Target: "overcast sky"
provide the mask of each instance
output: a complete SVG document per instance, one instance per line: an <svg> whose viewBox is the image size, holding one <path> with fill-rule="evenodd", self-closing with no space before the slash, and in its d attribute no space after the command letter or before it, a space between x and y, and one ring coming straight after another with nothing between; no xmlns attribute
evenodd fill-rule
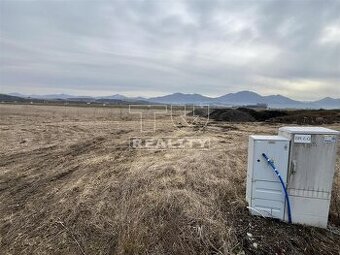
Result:
<svg viewBox="0 0 340 255"><path fill-rule="evenodd" d="M109 95L118 93L133 96L153 96L176 92L204 94L211 97L242 90L251 90L264 95L280 94L301 100L315 100L326 96L340 97L340 1L210 1L163 1L118 0L106 1L85 0L55 1L8 1L0 0L0 84L2 93L15 92L30 94L64 93L80 95Z"/></svg>

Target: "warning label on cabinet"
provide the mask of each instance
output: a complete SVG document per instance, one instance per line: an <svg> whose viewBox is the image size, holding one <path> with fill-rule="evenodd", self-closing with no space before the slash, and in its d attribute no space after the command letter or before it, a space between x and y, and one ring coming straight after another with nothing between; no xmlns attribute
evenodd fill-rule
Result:
<svg viewBox="0 0 340 255"><path fill-rule="evenodd" d="M336 136L334 135L324 135L324 143L335 143L336 141Z"/></svg>

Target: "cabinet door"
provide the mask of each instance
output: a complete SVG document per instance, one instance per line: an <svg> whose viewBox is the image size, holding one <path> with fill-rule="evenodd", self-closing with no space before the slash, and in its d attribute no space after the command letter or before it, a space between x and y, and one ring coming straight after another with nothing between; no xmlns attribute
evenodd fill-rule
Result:
<svg viewBox="0 0 340 255"><path fill-rule="evenodd" d="M253 156L254 163L253 180L265 180L270 181L279 182L278 178L262 155L264 152L269 158L273 160L275 165L283 178L284 182L286 182L288 167L288 153L289 141L255 141L254 158Z"/></svg>
<svg viewBox="0 0 340 255"><path fill-rule="evenodd" d="M335 168L336 148L336 140L329 139L330 137L326 135L311 135L311 139L310 143L302 143L292 142L289 171L288 188L291 195L313 197L322 198L327 199L328 194L330 196Z"/></svg>
<svg viewBox="0 0 340 255"><path fill-rule="evenodd" d="M255 141L253 160L253 174L252 197L252 207L265 216L282 219L284 218L285 204L285 198L282 186L277 176L262 155L264 153L273 160L275 165L281 174L285 183L286 181L288 166L288 153L289 141Z"/></svg>

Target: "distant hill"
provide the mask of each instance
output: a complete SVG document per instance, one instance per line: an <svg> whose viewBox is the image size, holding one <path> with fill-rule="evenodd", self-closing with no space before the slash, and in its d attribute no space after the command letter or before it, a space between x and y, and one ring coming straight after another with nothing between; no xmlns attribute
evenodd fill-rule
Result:
<svg viewBox="0 0 340 255"><path fill-rule="evenodd" d="M215 98L214 101L216 103L228 104L237 105L258 104L256 103L265 103L264 98L260 95L254 92L248 91L242 91L235 93L231 93Z"/></svg>
<svg viewBox="0 0 340 255"><path fill-rule="evenodd" d="M317 109L321 108L328 109L340 109L340 98L333 98L327 97L320 100L307 102L299 101L280 95L275 95L263 96L251 91L239 91L241 92L231 93L218 97L213 98L197 94L176 93L158 97L145 98L141 97L128 97L123 95L117 94L111 96L95 97L74 96L65 94L39 95L33 95L27 96L17 93L12 93L6 96L18 97L11 101L19 101L25 99L30 99L61 100L77 102L115 104L163 104L184 105L186 104L220 106L240 106L261 104L265 104L272 108L285 108L308 109Z"/></svg>
<svg viewBox="0 0 340 255"><path fill-rule="evenodd" d="M29 95L24 95L20 93L9 93L8 95L16 96L24 98L42 99L45 100L60 99L64 99L76 97L76 96L65 94L57 94L39 95L33 95L35 94Z"/></svg>
<svg viewBox="0 0 340 255"><path fill-rule="evenodd" d="M272 95L268 96L263 96L264 102L273 107L275 106L279 106L286 105L286 107L294 108L298 108L303 106L303 103L295 100L293 100L287 97L285 97L281 95Z"/></svg>
<svg viewBox="0 0 340 255"><path fill-rule="evenodd" d="M110 96L96 97L99 99L111 99L122 100L127 99L129 98L123 95L117 94L114 95Z"/></svg>
<svg viewBox="0 0 340 255"><path fill-rule="evenodd" d="M148 99L150 101L159 103L174 104L205 104L227 106L240 106L262 104L267 104L271 108L308 108L315 109L319 108L332 109L340 109L340 99L326 98L317 101L307 102L297 101L281 95L277 95L263 96L251 91L239 91L241 92L231 93L219 97L213 98L207 97L197 94L190 94L176 93L160 97L156 97Z"/></svg>
<svg viewBox="0 0 340 255"><path fill-rule="evenodd" d="M312 104L316 106L316 107L325 108L340 108L340 97L339 99L329 98L331 97L327 97L320 100L316 101L315 100Z"/></svg>
<svg viewBox="0 0 340 255"><path fill-rule="evenodd" d="M199 94L189 94L177 93L159 97L155 97L147 99L150 102L160 103L169 104L202 104L211 103L213 99L209 97L203 96Z"/></svg>
<svg viewBox="0 0 340 255"><path fill-rule="evenodd" d="M19 97L20 96L15 96L4 94L0 94L0 103L4 102L9 103L13 102L24 103L43 103L45 100L29 98Z"/></svg>
<svg viewBox="0 0 340 255"><path fill-rule="evenodd" d="M144 98L139 97L133 98L124 97L124 100L116 99L109 97L97 97L99 98L93 97L84 96L74 97L76 96L66 97L70 95L63 94L47 95L34 97L23 95L19 93L11 93L11 95L4 94L0 94L0 102L21 102L44 103L48 102L53 103L58 103L62 102L66 103L85 104L95 104L128 105L132 104L139 105L143 105L158 104L156 103L150 102L146 100L140 100ZM13 96L15 95L22 95L20 96Z"/></svg>
<svg viewBox="0 0 340 255"><path fill-rule="evenodd" d="M28 97L20 93L7 93L9 94L5 94L9 96L22 97ZM1 95L6 95L4 94L3 94Z"/></svg>
<svg viewBox="0 0 340 255"><path fill-rule="evenodd" d="M4 94L0 94L0 101L7 102L13 102L15 101L20 102L24 102L29 100L26 99L21 97L15 96Z"/></svg>
<svg viewBox="0 0 340 255"><path fill-rule="evenodd" d="M115 99L110 99L100 98L95 100L96 103L115 104L116 105L132 105L130 104L139 105L146 105L155 104L157 103L153 103L143 100L136 100L128 98L123 100Z"/></svg>
<svg viewBox="0 0 340 255"><path fill-rule="evenodd" d="M128 102L145 101L147 101L147 99L142 97L128 97L123 95L117 94L110 96L96 97L97 101L98 99L102 100L100 99L120 100Z"/></svg>

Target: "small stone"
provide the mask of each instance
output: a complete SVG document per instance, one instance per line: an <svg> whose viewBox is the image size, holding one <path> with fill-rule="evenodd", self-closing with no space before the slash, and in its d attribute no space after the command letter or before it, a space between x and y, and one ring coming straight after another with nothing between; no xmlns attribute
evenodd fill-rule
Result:
<svg viewBox="0 0 340 255"><path fill-rule="evenodd" d="M250 233L248 232L247 231L247 236L251 238L252 237L254 236Z"/></svg>
<svg viewBox="0 0 340 255"><path fill-rule="evenodd" d="M258 244L257 243L253 243L253 246L256 250L258 248Z"/></svg>

